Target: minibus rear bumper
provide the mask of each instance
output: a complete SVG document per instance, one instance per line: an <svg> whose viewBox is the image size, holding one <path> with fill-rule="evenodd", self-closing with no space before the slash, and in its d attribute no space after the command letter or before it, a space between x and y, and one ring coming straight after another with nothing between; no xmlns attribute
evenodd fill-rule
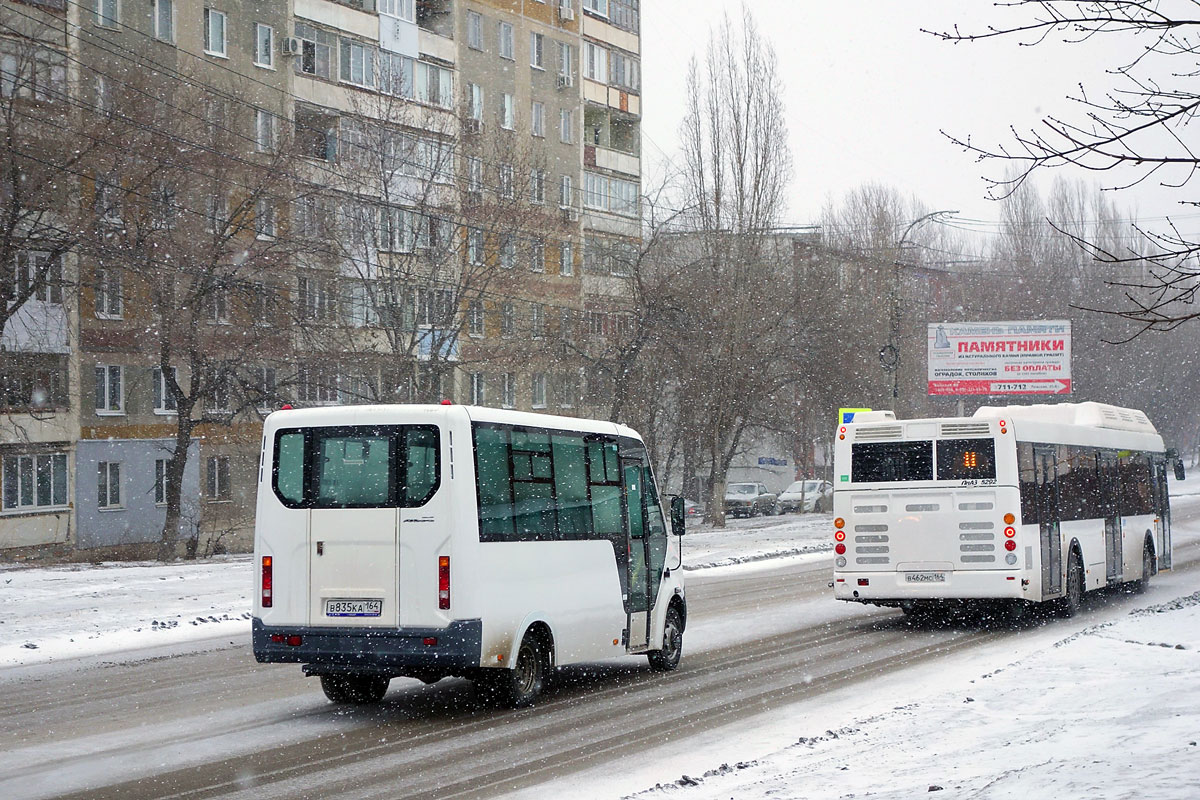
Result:
<svg viewBox="0 0 1200 800"><path fill-rule="evenodd" d="M252 627L252 641L256 661L264 663L303 663L308 674L320 674L350 671L397 675L435 674L451 675L480 665L482 642L482 619L456 620L443 628L423 627L380 628L295 626L269 626L254 617Z"/></svg>

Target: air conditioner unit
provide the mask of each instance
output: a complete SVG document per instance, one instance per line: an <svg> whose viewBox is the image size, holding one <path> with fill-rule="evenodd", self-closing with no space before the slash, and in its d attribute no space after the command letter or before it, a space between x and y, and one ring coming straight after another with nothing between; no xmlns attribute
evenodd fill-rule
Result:
<svg viewBox="0 0 1200 800"><path fill-rule="evenodd" d="M471 118L467 118L463 123L463 129L465 133L474 134L482 133L483 128L483 124L482 120Z"/></svg>
<svg viewBox="0 0 1200 800"><path fill-rule="evenodd" d="M296 37L287 37L282 39L281 44L281 53L286 56L297 55L301 53L302 47L302 40Z"/></svg>
<svg viewBox="0 0 1200 800"><path fill-rule="evenodd" d="M573 86L573 76L559 74L557 77L557 88L561 89Z"/></svg>
<svg viewBox="0 0 1200 800"><path fill-rule="evenodd" d="M573 8L567 5L559 5L559 15L562 20L568 22L574 20L575 16Z"/></svg>
<svg viewBox="0 0 1200 800"><path fill-rule="evenodd" d="M578 220L578 211L574 207L568 206L560 206L560 212L562 220L568 222L574 222Z"/></svg>

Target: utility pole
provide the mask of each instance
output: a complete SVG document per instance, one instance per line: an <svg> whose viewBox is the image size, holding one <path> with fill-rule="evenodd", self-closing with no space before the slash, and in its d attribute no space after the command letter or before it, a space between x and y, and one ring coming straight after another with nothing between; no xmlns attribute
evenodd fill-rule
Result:
<svg viewBox="0 0 1200 800"><path fill-rule="evenodd" d="M902 300L900 282L902 264L899 257L912 231L920 224L943 216L957 214L957 210L939 210L924 215L910 222L905 229L896 246L897 256L893 260L888 342L880 351L880 360L884 369L892 373L892 406L895 411L899 398L898 384L901 359L899 348L901 312L901 304Z"/></svg>

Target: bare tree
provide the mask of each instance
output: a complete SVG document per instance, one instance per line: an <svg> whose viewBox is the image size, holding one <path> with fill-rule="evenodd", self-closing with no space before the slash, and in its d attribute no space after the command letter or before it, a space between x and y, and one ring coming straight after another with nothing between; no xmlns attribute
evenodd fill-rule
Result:
<svg viewBox="0 0 1200 800"><path fill-rule="evenodd" d="M749 10L744 8L737 30L726 19L720 35L711 35L702 66L693 60L688 77L689 111L681 126L685 163L683 173L686 232L664 240L665 289L675 289L666 305L676 310L669 320L673 336L663 340L679 390L678 401L691 412L685 434L699 442L710 469L709 518L715 524L724 525L723 500L727 470L747 429L759 423L777 407L782 393L798 379L791 366L796 349L789 313L797 286L789 257L781 260L772 234L785 205L784 193L792 173L780 79L773 47L759 35Z"/></svg>
<svg viewBox="0 0 1200 800"><path fill-rule="evenodd" d="M956 29L931 33L953 43L1010 37L1029 47L1057 38L1069 43L1102 38L1110 40L1116 60L1109 72L1115 83L1098 91L1083 88L1071 99L1077 110L1073 116L1046 116L1038 127L1025 132L1013 131L1012 143L988 147L950 133L949 137L980 159L1016 166L991 182L994 197L1006 196L1039 170L1070 166L1105 176L1110 189L1123 189L1147 182L1182 190L1195 175L1200 162L1189 132L1200 106L1200 93L1191 85L1200 48L1194 4L1185 0L1018 0L1003 4L1012 21L975 32ZM1170 330L1200 315L1193 304L1200 285L1200 243L1169 220L1162 229L1134 226L1139 240L1115 245L1061 230L1092 259L1109 265L1138 267L1133 276L1112 278L1110 284L1121 291L1115 301L1101 310L1134 323L1137 331ZM1195 201L1184 199L1181 203L1194 207Z"/></svg>
<svg viewBox="0 0 1200 800"><path fill-rule="evenodd" d="M155 409L172 422L173 433L162 478L166 512L159 542L159 559L175 559L182 530L188 529L188 556L196 555L197 520L184 520L184 477L198 431L256 418L258 409L274 396L276 363L285 362L290 348L286 296L264 276L279 275L295 256L295 239L287 235L285 219L292 200L306 192L289 168L291 139L274 131L274 115L258 126L258 140L241 135L233 119L256 112L229 92L198 80L161 83L127 77L114 82L115 101L123 111L108 118L114 136L90 158L90 232L82 246L85 299L98 317L120 317L122 330L103 334L151 359ZM229 477L211 476L222 493ZM106 384L97 366L97 393Z"/></svg>

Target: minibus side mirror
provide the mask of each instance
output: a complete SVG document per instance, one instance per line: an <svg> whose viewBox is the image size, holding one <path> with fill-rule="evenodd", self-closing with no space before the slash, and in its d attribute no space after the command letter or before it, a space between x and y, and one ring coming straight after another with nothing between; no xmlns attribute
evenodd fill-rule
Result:
<svg viewBox="0 0 1200 800"><path fill-rule="evenodd" d="M676 536L683 536L685 533L686 521L684 497L677 495L671 496L670 510L672 534Z"/></svg>
<svg viewBox="0 0 1200 800"><path fill-rule="evenodd" d="M1185 469L1182 460L1176 460L1174 463L1174 475L1176 480L1181 481L1185 480Z"/></svg>

